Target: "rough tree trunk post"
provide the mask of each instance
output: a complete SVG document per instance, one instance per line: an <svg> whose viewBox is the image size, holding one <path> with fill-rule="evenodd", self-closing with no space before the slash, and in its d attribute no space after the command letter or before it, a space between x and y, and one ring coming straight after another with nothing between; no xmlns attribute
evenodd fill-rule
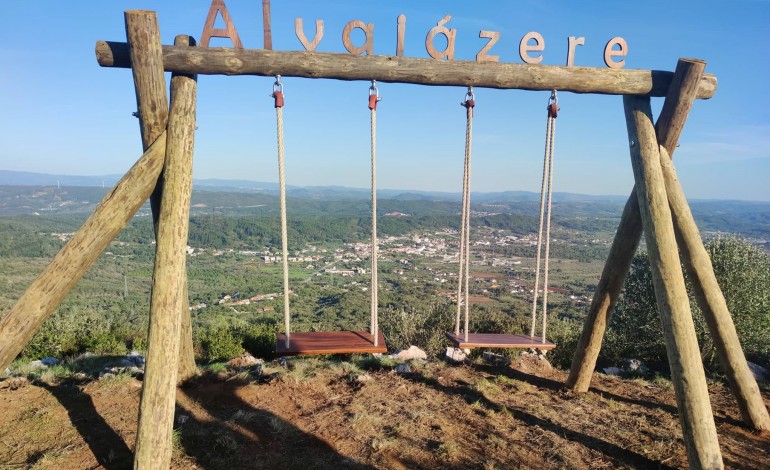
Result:
<svg viewBox="0 0 770 470"><path fill-rule="evenodd" d="M183 289L184 298L181 315L181 323L178 377L177 378L180 383L189 379L197 373L193 344L191 322L191 317L189 307L188 279L185 273ZM181 86L175 82L182 81L196 80L196 77L182 74L172 74L171 85L172 100L174 99L175 87ZM178 35L175 39L174 44L178 46L195 46L196 42L191 36L185 35ZM195 91L194 89L192 99L196 100Z"/></svg>
<svg viewBox="0 0 770 470"><path fill-rule="evenodd" d="M634 187L626 203L621 219L600 279L593 298L572 363L570 372L566 385L577 392L586 392L589 388L608 322L617 301L642 236L642 226L636 190ZM703 61L691 59L680 59L678 63L660 115L656 126L658 141L672 156L675 149L688 114L696 97L696 93L706 65Z"/></svg>
<svg viewBox="0 0 770 470"><path fill-rule="evenodd" d="M125 11L126 32L128 39L128 49L135 87L139 121L143 147L147 146L157 134L165 130L168 118L168 104L159 29L155 12L138 10ZM186 380L196 373L189 316L189 309L187 314L182 316L183 333L179 359L179 381ZM157 184L150 198L154 231L157 237L161 200L164 178L162 174L158 178ZM189 45L185 42L178 45Z"/></svg>
<svg viewBox="0 0 770 470"><path fill-rule="evenodd" d="M143 390L141 399L134 465L139 469L164 469L170 466L172 447L172 436L176 391L176 373L180 344L181 316L187 304L186 281L186 248L188 233L190 200L192 188L192 162L195 125L195 105L196 83L194 77L174 76L171 85L171 108L168 126L168 138L164 176L165 181L160 210L151 301L150 327Z"/></svg>
<svg viewBox="0 0 770 470"><path fill-rule="evenodd" d="M109 244L121 231L148 198L163 167L167 135L163 133L103 199L82 226L64 246L45 269L22 295L7 314L0 321L0 369L7 368L46 320Z"/></svg>
<svg viewBox="0 0 770 470"><path fill-rule="evenodd" d="M735 396L744 421L757 430L770 430L770 417L765 406L756 381L748 366L730 313L723 295L714 273L711 260L704 246L699 232L676 174L674 166L665 148L661 146L661 162L669 203L677 230L677 240L683 256L685 268L692 283L695 297L706 321L722 366Z"/></svg>
<svg viewBox="0 0 770 470"><path fill-rule="evenodd" d="M690 469L717 469L723 467L706 381L680 262L670 209L661 167L659 146L651 116L650 101L648 97L624 96L624 102L634 176L653 277L655 291L677 403Z"/></svg>

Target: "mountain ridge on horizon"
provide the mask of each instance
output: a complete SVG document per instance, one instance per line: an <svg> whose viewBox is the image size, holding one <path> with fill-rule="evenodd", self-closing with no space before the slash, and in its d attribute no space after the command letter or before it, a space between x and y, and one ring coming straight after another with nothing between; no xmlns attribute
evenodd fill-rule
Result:
<svg viewBox="0 0 770 470"><path fill-rule="evenodd" d="M61 175L24 171L0 170L0 185L13 186L54 186L58 185L71 186L112 187L123 175ZM278 193L278 183L239 179L206 178L193 180L194 190L205 191L260 193ZM370 197L370 189L333 185L324 186L320 185L305 186L287 185L287 193L293 197L304 197L314 199L361 199ZM460 192L435 191L412 189L393 189L383 188L378 190L378 197L390 199L411 200L441 200L446 201L459 200L461 196ZM478 203L532 201L539 201L540 194L532 191L513 190L509 191L473 191L474 202ZM566 192L553 192L553 202L599 201L606 202L625 202L627 195L595 195ZM767 202L765 201L744 201L740 202ZM725 201L739 201L727 199Z"/></svg>

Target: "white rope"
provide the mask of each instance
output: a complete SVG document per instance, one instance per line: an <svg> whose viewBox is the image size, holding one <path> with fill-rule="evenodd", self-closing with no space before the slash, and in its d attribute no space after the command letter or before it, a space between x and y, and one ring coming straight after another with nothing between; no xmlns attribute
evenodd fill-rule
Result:
<svg viewBox="0 0 770 470"><path fill-rule="evenodd" d="M470 248L470 223L471 213L470 209L471 185L471 160L473 107L467 105L466 132L466 148L465 148L467 172L465 189L464 193L465 207L464 206L465 215L465 290L464 294L465 308L464 328L465 342L468 342L469 330L469 309L470 305L469 290L469 285L470 277L469 270Z"/></svg>
<svg viewBox="0 0 770 470"><path fill-rule="evenodd" d="M545 254L544 277L543 313L542 320L542 343L546 343L547 313L547 309L549 266L550 246L550 235L552 204L552 190L553 178L555 129L556 121L555 117L548 117L551 122L551 137L549 157L549 175L547 201L547 210L548 216L546 222L546 235Z"/></svg>
<svg viewBox="0 0 770 470"><path fill-rule="evenodd" d="M468 193L467 189L469 181L468 177L469 169L469 162L467 150L468 125L466 122L466 152L464 158L461 211L460 237L459 258L457 303L457 307L455 327L455 334L459 336L460 330L463 299L463 283L465 279L464 274L465 270L466 248L466 228L468 215L467 206L467 201Z"/></svg>
<svg viewBox="0 0 770 470"><path fill-rule="evenodd" d="M455 326L455 335L459 336L462 307L464 303L464 341L468 343L469 327L469 310L470 306L469 295L469 285L470 231L470 196L471 162L472 130L473 107L476 103L472 88L470 86L466 95L466 100L460 103L466 108L466 135L463 178L459 257L458 264L458 277L457 308Z"/></svg>
<svg viewBox="0 0 770 470"><path fill-rule="evenodd" d="M539 225L537 241L536 256L535 278L532 305L530 338L534 337L536 328L537 312L537 305L539 289L542 245L542 237L545 213L546 187L548 179L549 158L551 142L551 135L552 121L550 117L547 120L545 147L543 165L543 171L541 183Z"/></svg>
<svg viewBox="0 0 770 470"><path fill-rule="evenodd" d="M542 311L542 333L541 342L546 343L548 283L550 252L550 229L551 223L553 175L556 113L557 109L556 93L554 90L549 101L542 184L541 189L541 201L536 260L535 281L533 297L530 337L534 338L535 334L537 314L537 304L539 288L540 263L543 237L543 222L546 225L543 286ZM555 111L550 110L552 105Z"/></svg>
<svg viewBox="0 0 770 470"><path fill-rule="evenodd" d="M278 156L279 182L281 226L282 261L283 277L284 311L285 335L285 346L287 350L290 346L290 310L289 291L288 248L287 223L285 182L284 159L284 140L282 106L282 102L280 106L276 105L277 138ZM274 97L276 91L275 86L280 86L279 78L274 87Z"/></svg>
<svg viewBox="0 0 770 470"><path fill-rule="evenodd" d="M374 340L374 346L378 346L378 250L377 227L376 162L376 106L371 109L371 195L372 217L371 265L371 330Z"/></svg>

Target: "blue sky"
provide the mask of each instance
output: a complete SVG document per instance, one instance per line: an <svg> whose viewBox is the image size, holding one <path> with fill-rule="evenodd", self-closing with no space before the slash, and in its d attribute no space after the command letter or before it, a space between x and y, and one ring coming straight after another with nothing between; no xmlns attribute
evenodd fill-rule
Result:
<svg viewBox="0 0 770 470"><path fill-rule="evenodd" d="M294 34L294 17L302 17L310 37L315 19L324 19L326 31L317 51L345 52L340 34L345 23L356 18L375 24L374 53L395 56L397 15L407 15L405 56L428 57L424 44L426 32L447 14L453 15L447 26L457 30L455 59L472 60L487 40L478 38L479 30L500 31L501 39L490 53L499 55L501 62L521 63L517 46L524 33L537 30L545 38L544 64L565 65L568 36L584 36L587 43L576 51L575 65L603 67L602 51L607 40L622 35L630 45L625 68L672 70L680 56L707 60L707 72L715 74L720 82L714 99L696 101L674 159L689 198L770 200L770 101L766 84L770 71L770 0L574 2L566 1L467 2L453 1L272 1L273 48L277 50L300 50L302 46ZM211 1L43 1L6 3L0 24L0 169L86 175L123 174L141 153L132 77L128 69L103 69L95 62L94 45L98 39L125 41L123 10L148 9L157 11L164 44L171 44L176 33L200 37ZM379 84L383 100L378 108L378 184L380 188L460 191L464 138L464 110L459 106L464 88ZM368 83L285 78L287 183L297 185L340 185L365 188L369 183ZM275 127L270 78L200 76L194 177L277 181ZM555 152L555 190L590 194L628 194L633 184L621 97L561 93ZM539 190L544 139L547 92L477 89L472 187L476 191ZM261 1L225 0L245 48L262 48ZM656 114L663 102L660 97L652 102Z"/></svg>

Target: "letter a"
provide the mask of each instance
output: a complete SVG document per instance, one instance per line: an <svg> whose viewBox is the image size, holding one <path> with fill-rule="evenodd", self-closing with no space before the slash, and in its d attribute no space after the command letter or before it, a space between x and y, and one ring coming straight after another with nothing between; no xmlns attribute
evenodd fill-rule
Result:
<svg viewBox="0 0 770 470"><path fill-rule="evenodd" d="M224 3L224 0L213 0L201 35L200 47L209 47L210 37L228 38L231 40L235 48L243 49L243 46L229 14L228 10ZM225 29L214 28L215 21L218 13L220 13L225 24Z"/></svg>

